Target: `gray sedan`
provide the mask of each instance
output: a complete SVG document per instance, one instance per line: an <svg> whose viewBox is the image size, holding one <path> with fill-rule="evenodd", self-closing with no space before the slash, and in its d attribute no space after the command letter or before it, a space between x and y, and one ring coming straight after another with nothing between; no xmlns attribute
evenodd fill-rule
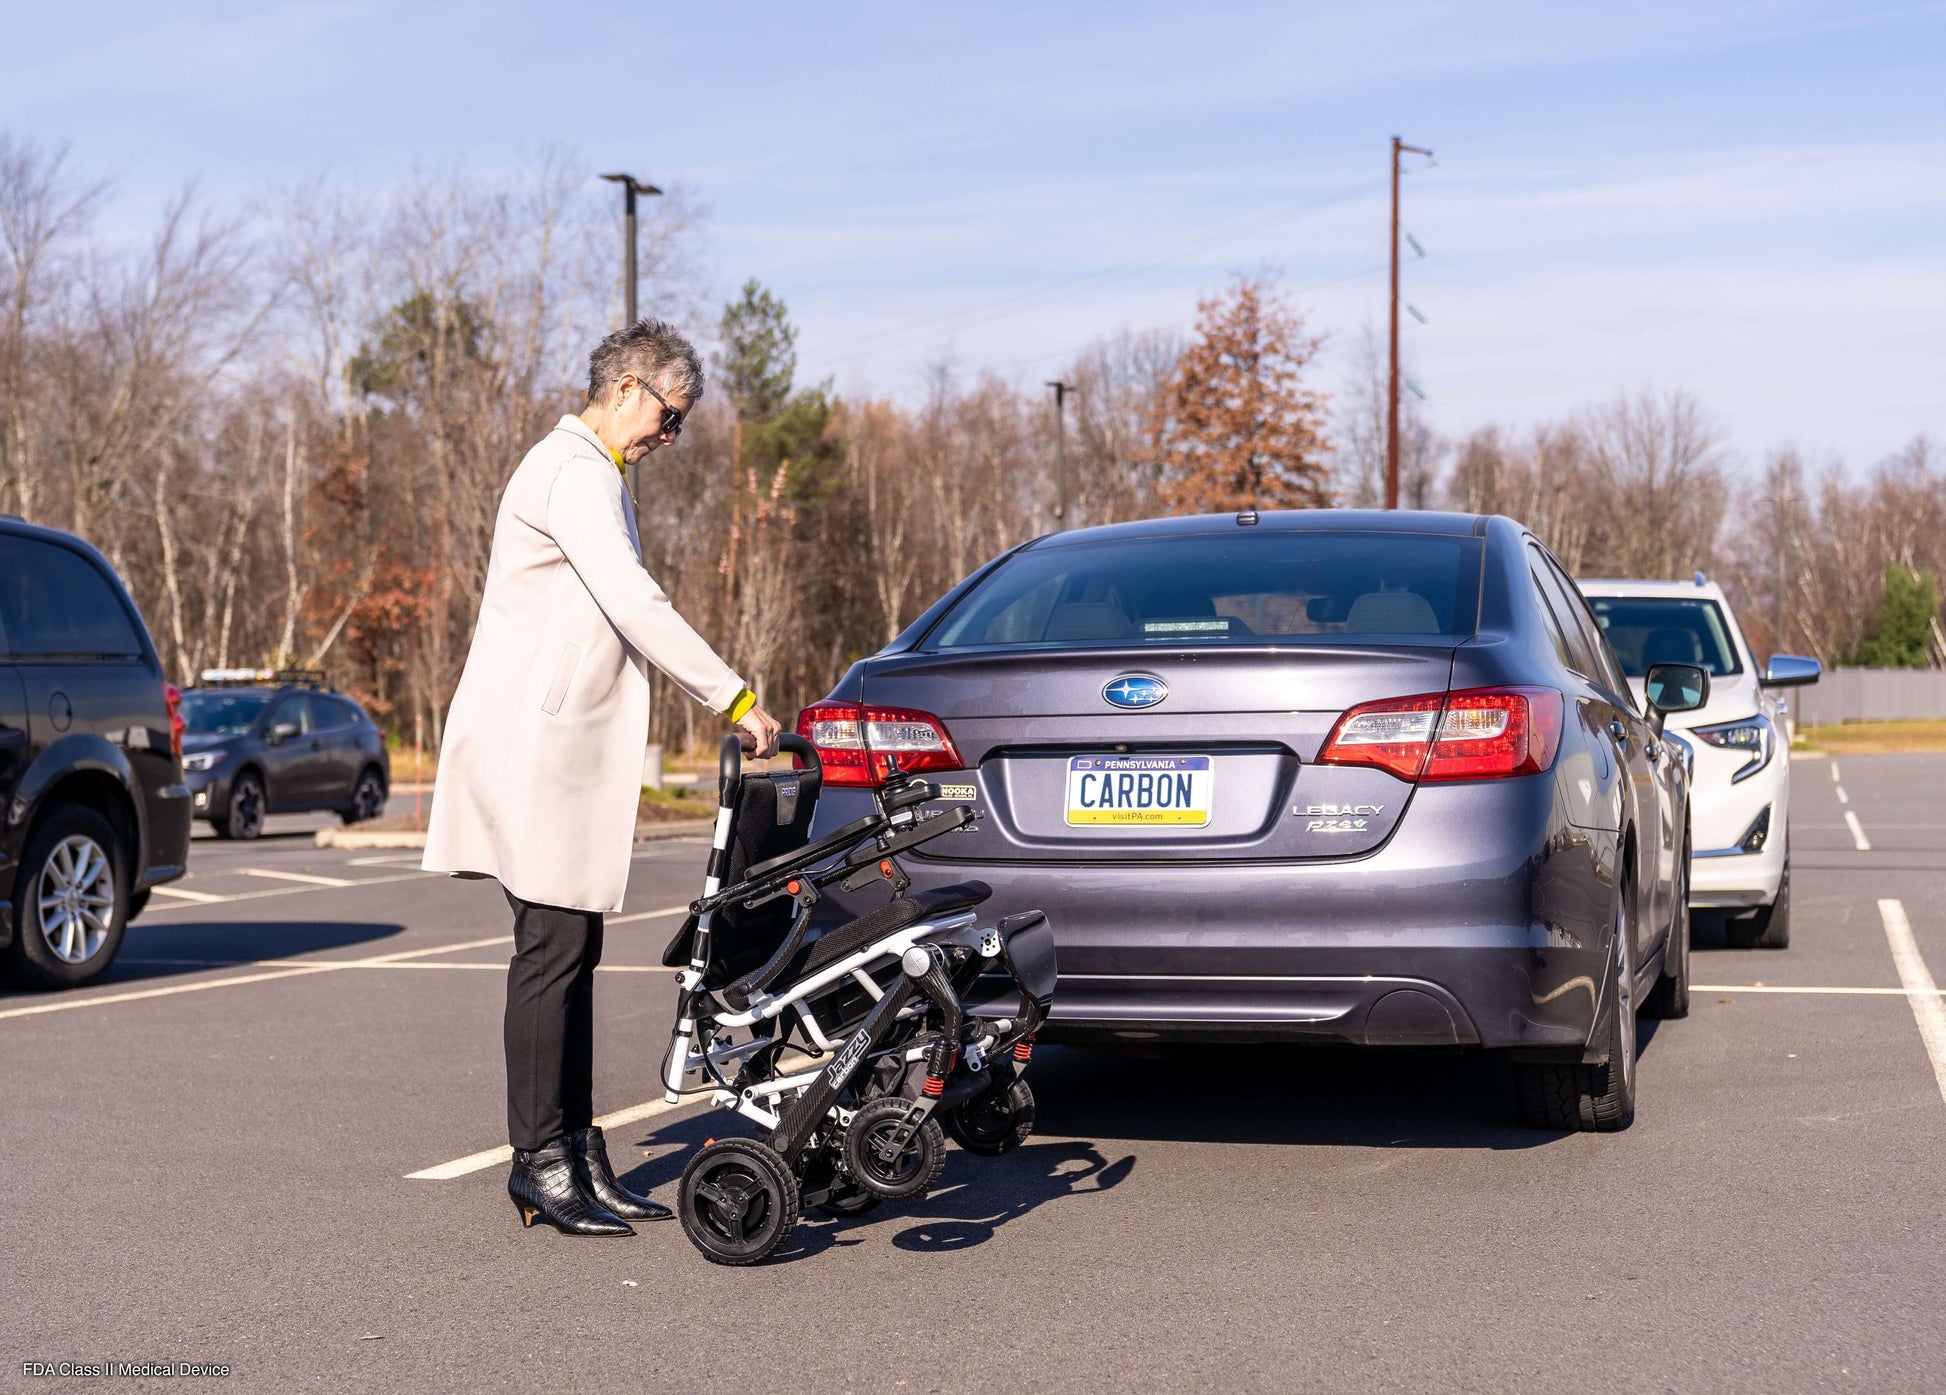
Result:
<svg viewBox="0 0 1946 1395"><path fill-rule="evenodd" d="M1681 1017L1688 1003L1688 794L1686 756L1661 719L1705 700L1709 677L1693 666L1658 665L1641 708L1575 586L1533 535L1507 517L1308 511L1152 520L1043 537L1004 554L967 579L800 716L799 730L821 749L826 785L813 836L861 816L894 766L939 783L938 809L969 803L984 817L909 859L919 887L978 878L995 889L994 904L1045 909L1057 934L1061 982L1044 1040L1320 1040L1390 1046L1480 1046L1512 1057L1521 1117L1542 1128L1624 1128L1634 1113L1636 1013Z"/></svg>

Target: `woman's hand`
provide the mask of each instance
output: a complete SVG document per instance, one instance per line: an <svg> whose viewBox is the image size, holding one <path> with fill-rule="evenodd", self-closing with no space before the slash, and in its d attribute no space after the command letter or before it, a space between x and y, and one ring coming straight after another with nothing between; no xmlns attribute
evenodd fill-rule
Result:
<svg viewBox="0 0 1946 1395"><path fill-rule="evenodd" d="M776 754L781 730L780 724L759 706L753 706L738 722L740 741L745 755L766 759Z"/></svg>

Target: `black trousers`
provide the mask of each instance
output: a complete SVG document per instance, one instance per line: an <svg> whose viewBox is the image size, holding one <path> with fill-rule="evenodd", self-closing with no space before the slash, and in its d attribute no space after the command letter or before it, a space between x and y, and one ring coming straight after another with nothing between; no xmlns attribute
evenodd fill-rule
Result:
<svg viewBox="0 0 1946 1395"><path fill-rule="evenodd" d="M603 915L527 902L507 892L514 914L515 953L509 969L504 1029L507 1068L509 1138L515 1149L536 1150L563 1134L592 1124L593 977L602 949Z"/></svg>

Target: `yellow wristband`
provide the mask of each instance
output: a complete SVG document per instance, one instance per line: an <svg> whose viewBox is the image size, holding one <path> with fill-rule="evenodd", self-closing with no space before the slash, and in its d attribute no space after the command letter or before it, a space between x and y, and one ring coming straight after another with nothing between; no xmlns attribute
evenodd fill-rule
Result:
<svg viewBox="0 0 1946 1395"><path fill-rule="evenodd" d="M740 693L728 710L727 715L732 722L739 721L756 705L756 696L752 690L746 687Z"/></svg>

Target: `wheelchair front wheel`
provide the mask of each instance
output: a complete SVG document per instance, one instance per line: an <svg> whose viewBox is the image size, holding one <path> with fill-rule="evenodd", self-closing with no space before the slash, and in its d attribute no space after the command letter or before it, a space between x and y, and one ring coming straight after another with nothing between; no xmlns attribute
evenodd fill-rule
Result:
<svg viewBox="0 0 1946 1395"><path fill-rule="evenodd" d="M688 1164L681 1181L679 1213L684 1232L704 1257L714 1263L735 1266L753 1264L771 1255L783 1242L799 1219L800 1195L796 1180L780 1154L767 1144L750 1138L725 1138L706 1144Z"/></svg>

